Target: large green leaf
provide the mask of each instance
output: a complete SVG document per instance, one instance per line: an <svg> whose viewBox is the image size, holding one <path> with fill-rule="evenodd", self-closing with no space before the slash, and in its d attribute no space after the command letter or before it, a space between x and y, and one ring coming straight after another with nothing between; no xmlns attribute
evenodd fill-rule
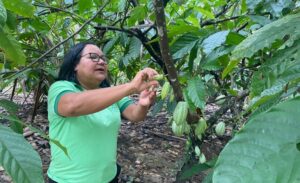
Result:
<svg viewBox="0 0 300 183"><path fill-rule="evenodd" d="M211 35L203 41L202 45L203 45L204 52L207 54L208 54L214 49L220 46L225 42L227 37L229 33L229 31L225 30L227 31L222 31L215 33Z"/></svg>
<svg viewBox="0 0 300 183"><path fill-rule="evenodd" d="M15 14L9 11L7 11L7 17L6 24L8 27L9 28L12 30L15 30L17 27L17 19Z"/></svg>
<svg viewBox="0 0 300 183"><path fill-rule="evenodd" d="M16 115L18 109L18 105L13 102L6 99L0 99L0 107L1 107L5 108L8 112L10 117L15 119L19 119L18 118ZM22 134L23 132L23 125L14 121L10 121L10 126L12 130L13 128L14 132ZM1 117L2 113L0 116Z"/></svg>
<svg viewBox="0 0 300 183"><path fill-rule="evenodd" d="M147 12L147 10L145 6L138 6L134 8L130 14L130 18L128 20L128 26L132 26L136 24L135 23L138 21L141 21L145 19Z"/></svg>
<svg viewBox="0 0 300 183"><path fill-rule="evenodd" d="M9 116L1 114L0 115L0 120L1 118L3 119L10 120L8 121L13 122L22 126L26 126L27 127L33 132L37 133L42 137L50 141L59 147L65 154L65 155L69 157L68 153L67 148L58 141L54 139L50 139L47 134L46 134L42 131L41 130L34 127L30 125L26 124L19 119L18 117L14 116Z"/></svg>
<svg viewBox="0 0 300 183"><path fill-rule="evenodd" d="M40 183L44 182L42 172L42 165L40 157L36 151L32 147L24 138L22 135L14 133L13 131L6 127L0 124L0 163L12 178L14 182L19 183Z"/></svg>
<svg viewBox="0 0 300 183"><path fill-rule="evenodd" d="M6 109L9 113L16 113L18 109L18 105L11 101L6 99L0 99L0 107L2 107Z"/></svg>
<svg viewBox="0 0 300 183"><path fill-rule="evenodd" d="M175 41L171 46L171 50L173 57L173 59L177 59L181 58L190 52L198 41L200 40L200 38L192 34L184 34Z"/></svg>
<svg viewBox="0 0 300 183"><path fill-rule="evenodd" d="M79 0L78 3L78 9L80 13L82 13L87 10L92 8L90 7L93 7L93 0Z"/></svg>
<svg viewBox="0 0 300 183"><path fill-rule="evenodd" d="M215 168L213 176L213 183L233 183L237 182L250 183L256 182L273 183L277 182L282 183L299 182L300 178L300 153L297 149L297 145L300 141L300 132L299 134L300 124L299 120L300 118L300 97L282 103L272 108L268 111L251 118L241 131L225 146L220 155Z"/></svg>
<svg viewBox="0 0 300 183"><path fill-rule="evenodd" d="M103 49L103 53L107 55L111 52L114 47L119 40L120 36L119 38L119 35L116 36L112 38L104 45Z"/></svg>
<svg viewBox="0 0 300 183"><path fill-rule="evenodd" d="M0 26L0 48L4 50L6 57L13 61L15 64L13 65L24 65L25 63L25 56L18 42L11 36L5 33L3 29Z"/></svg>
<svg viewBox="0 0 300 183"><path fill-rule="evenodd" d="M32 4L32 0L3 0L3 2L6 8L11 11L16 13L17 14L26 17L33 17L35 9L33 5Z"/></svg>
<svg viewBox="0 0 300 183"><path fill-rule="evenodd" d="M141 45L142 45L140 41L140 40L135 37L133 37L129 39L129 45L127 47L127 51L125 53L124 57L122 59L123 64L126 66L128 66L130 62L131 61L137 58L138 58L139 55L141 50Z"/></svg>
<svg viewBox="0 0 300 183"><path fill-rule="evenodd" d="M188 81L187 91L188 89L188 95L191 100L194 104L196 106L204 110L205 105L206 101L205 102L206 97L206 93L205 86L202 80L198 77L195 77L191 79Z"/></svg>
<svg viewBox="0 0 300 183"><path fill-rule="evenodd" d="M277 40L281 40L282 39L287 35L291 38L288 39L294 40L298 39L300 36L300 13L292 15L289 15L278 20L268 24L262 28L255 32L244 40L235 48L233 52L232 59L235 60L245 57L250 57L257 52L257 51L269 46Z"/></svg>
<svg viewBox="0 0 300 183"><path fill-rule="evenodd" d="M2 1L3 0L0 0L0 26L4 27L2 26L4 26L7 19L7 13Z"/></svg>

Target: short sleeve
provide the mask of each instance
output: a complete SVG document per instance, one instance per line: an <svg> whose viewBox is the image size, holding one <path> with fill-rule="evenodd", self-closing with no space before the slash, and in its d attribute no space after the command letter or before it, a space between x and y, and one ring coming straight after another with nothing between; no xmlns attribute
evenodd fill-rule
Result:
<svg viewBox="0 0 300 183"><path fill-rule="evenodd" d="M50 88L48 94L48 112L53 112L58 115L59 115L58 110L58 103L60 99L63 95L67 93L76 92L76 88L74 84L74 83L67 81L58 81L54 83L53 83Z"/></svg>
<svg viewBox="0 0 300 183"><path fill-rule="evenodd" d="M134 103L133 100L128 97L124 97L124 98L117 102L117 104L121 113L126 109L129 105Z"/></svg>

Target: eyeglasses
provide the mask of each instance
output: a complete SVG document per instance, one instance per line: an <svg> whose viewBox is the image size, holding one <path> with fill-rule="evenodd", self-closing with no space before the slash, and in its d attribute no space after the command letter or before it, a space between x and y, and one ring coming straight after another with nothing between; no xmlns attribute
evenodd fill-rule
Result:
<svg viewBox="0 0 300 183"><path fill-rule="evenodd" d="M94 62L99 62L100 60L100 59L106 64L108 64L108 58L104 55L99 55L96 53L88 53L81 56L82 57L83 57L87 55L89 55L89 57L87 58L89 58Z"/></svg>

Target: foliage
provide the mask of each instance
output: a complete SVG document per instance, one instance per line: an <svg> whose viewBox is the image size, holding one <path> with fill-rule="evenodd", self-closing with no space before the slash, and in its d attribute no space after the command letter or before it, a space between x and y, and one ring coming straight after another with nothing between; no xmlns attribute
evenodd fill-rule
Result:
<svg viewBox="0 0 300 183"><path fill-rule="evenodd" d="M250 119L244 127L240 131L226 146L220 155L215 168L213 176L213 182L220 182L224 183L228 182L232 183L239 182L293 182L297 182L300 178L299 174L295 173L300 171L300 153L296 146L300 140L300 135L298 131L300 127L299 118L299 113L300 97L285 102L273 107L269 110Z"/></svg>
<svg viewBox="0 0 300 183"><path fill-rule="evenodd" d="M250 127L260 116L265 116L266 120L263 124L271 124L274 117L270 113L275 105L287 107L286 112L281 112L282 118L289 117L290 102L280 103L299 95L300 67L299 62L300 46L299 1L285 0L277 1L263 0L228 0L205 1L191 0L184 1L178 0L164 0L167 35L168 43L173 60L170 67L174 67L177 72L177 78L172 78L167 69L166 60L162 60L163 53L159 44L161 40L157 30L155 10L157 5L151 1L142 0L136 1L117 0L105 1L83 0L74 1L68 0L47 1L43 0L0 0L0 90L12 85L15 81L19 88L17 92L29 93L33 91L39 96L35 102L41 101L47 93L48 88L54 81L63 56L72 45L81 41L91 40L102 47L104 52L110 60L109 77L113 84L123 83L134 76L137 71L145 67L154 67L166 76L173 89L163 99L158 97L152 112L154 114L166 108L171 119L176 105L179 100L185 100L188 104L190 113L197 117L188 116L187 120L191 128L187 136L190 145L186 152L191 158L187 160L186 164L190 163L190 159L197 158L193 147L200 146L207 137L214 134L213 129L216 124L222 121L222 116L230 109L232 118L224 123L228 126L234 126L233 131L239 131L247 119ZM263 136L249 133L247 124L236 138L247 132L247 140L257 140L268 139L276 134L270 133ZM198 118L205 119L209 126L198 139L194 134ZM220 175L218 168L226 165L227 157L223 155L218 162L216 172L209 174L205 181L210 181L212 177L225 178ZM201 170L203 166L198 164L191 167L198 167L189 172L189 168L184 166L178 175L182 174L186 178ZM215 103L221 107L208 118L205 114L205 109L209 103ZM8 110L11 124L18 121L15 110ZM291 133L288 121L284 120L282 125L287 134ZM240 142L237 147L249 148L246 142ZM275 156L272 160L275 164L281 161L280 157ZM248 154L243 154L238 160L248 160ZM259 125L253 125L254 132L261 130ZM282 142L275 137L272 142L274 144ZM233 172L243 168L237 167L231 167ZM229 145L224 150L224 154L231 149ZM280 175L286 174L290 169L285 169ZM264 149L259 149L255 153L263 153ZM264 176L266 182L273 177ZM1 105L8 109L2 100ZM181 89L183 98L179 98ZM229 144L236 143L234 139ZM175 85L175 80L180 85ZM296 155L291 152L291 156Z"/></svg>
<svg viewBox="0 0 300 183"><path fill-rule="evenodd" d="M11 176L14 182L22 183L39 182L44 182L43 180L41 164L41 159L37 152L33 150L32 146L25 140L21 134L17 134L7 127L0 125L0 148L1 152L0 155L0 163Z"/></svg>

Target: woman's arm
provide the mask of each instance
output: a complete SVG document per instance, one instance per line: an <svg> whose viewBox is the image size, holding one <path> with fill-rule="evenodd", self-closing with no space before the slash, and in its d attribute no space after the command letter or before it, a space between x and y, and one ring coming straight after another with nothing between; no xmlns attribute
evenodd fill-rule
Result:
<svg viewBox="0 0 300 183"><path fill-rule="evenodd" d="M105 88L96 89L92 90L88 90L80 93L67 93L61 97L58 103L58 113L63 116L67 117L84 115L96 112L102 110L107 107L118 101L124 97L134 93L139 93L144 90L154 85L158 85L158 81L152 81L146 82L145 80L149 78L153 77L153 73L146 69L140 71L131 82L121 85Z"/></svg>
<svg viewBox="0 0 300 183"><path fill-rule="evenodd" d="M58 113L63 116L67 117L84 115L96 112L102 110L107 107L111 105L124 97L133 93L134 93L134 88L129 84L125 84L121 85L107 88L103 88L85 91L80 93L67 93L61 97L58 103Z"/></svg>

